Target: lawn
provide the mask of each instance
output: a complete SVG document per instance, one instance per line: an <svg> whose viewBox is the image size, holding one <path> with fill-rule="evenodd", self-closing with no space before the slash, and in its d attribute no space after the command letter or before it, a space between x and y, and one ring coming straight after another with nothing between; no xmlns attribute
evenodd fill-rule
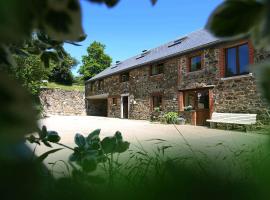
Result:
<svg viewBox="0 0 270 200"><path fill-rule="evenodd" d="M45 87L47 88L60 89L66 90L69 91L84 91L85 88L84 85L80 85L74 84L70 86L58 84L59 83L50 82L48 83L47 83Z"/></svg>

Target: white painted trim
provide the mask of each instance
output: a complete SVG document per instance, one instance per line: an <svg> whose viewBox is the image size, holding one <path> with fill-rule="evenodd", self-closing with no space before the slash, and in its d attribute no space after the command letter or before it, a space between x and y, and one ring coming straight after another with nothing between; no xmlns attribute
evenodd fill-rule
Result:
<svg viewBox="0 0 270 200"><path fill-rule="evenodd" d="M243 75L228 77L222 78L220 79L225 81L226 80L230 80L243 78L247 77L251 77L254 75L251 73Z"/></svg>
<svg viewBox="0 0 270 200"><path fill-rule="evenodd" d="M121 98L123 96L129 96L129 93L124 93L126 94L121 94Z"/></svg>
<svg viewBox="0 0 270 200"><path fill-rule="evenodd" d="M121 110L121 119L123 119L124 118L123 114L124 116L123 111L123 97L128 97L128 118L129 118L130 104L129 100L130 102L129 93L125 93L127 94L121 94L121 104L120 108Z"/></svg>
<svg viewBox="0 0 270 200"><path fill-rule="evenodd" d="M96 95L86 97L86 99L107 99L109 95L108 93L104 94Z"/></svg>

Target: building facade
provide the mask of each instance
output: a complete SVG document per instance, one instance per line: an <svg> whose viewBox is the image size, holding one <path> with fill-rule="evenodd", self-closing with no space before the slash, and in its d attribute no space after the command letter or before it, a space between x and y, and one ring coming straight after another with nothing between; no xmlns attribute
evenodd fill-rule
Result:
<svg viewBox="0 0 270 200"><path fill-rule="evenodd" d="M156 110L160 110L164 113L171 111L177 112L182 116L190 123L196 125L205 125L207 119L210 119L213 112L249 113L257 113L260 120L266 118L269 108L261 96L256 86L256 82L249 66L255 63L258 63L270 56L268 52L261 50L255 50L249 39L243 39L235 41L222 40L214 37L207 30L199 30L186 36L153 49L147 51L145 50L140 54L124 61L117 63L86 82L86 102L88 115L135 119L150 119L151 114Z"/></svg>

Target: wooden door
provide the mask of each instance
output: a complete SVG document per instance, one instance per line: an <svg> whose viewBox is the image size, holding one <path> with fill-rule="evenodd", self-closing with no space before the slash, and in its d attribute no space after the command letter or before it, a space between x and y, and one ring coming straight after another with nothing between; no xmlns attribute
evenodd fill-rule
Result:
<svg viewBox="0 0 270 200"><path fill-rule="evenodd" d="M209 119L210 119L209 99L209 90L199 90L197 91L196 92L196 125L206 125L206 120Z"/></svg>
<svg viewBox="0 0 270 200"><path fill-rule="evenodd" d="M128 119L129 109L128 111L129 105L128 100L128 96L124 96L122 98L124 99L122 100L123 106L123 118Z"/></svg>
<svg viewBox="0 0 270 200"><path fill-rule="evenodd" d="M196 125L197 125L201 126L206 125L206 120L209 119L210 119L210 113L209 109L199 109L201 110L196 110Z"/></svg>

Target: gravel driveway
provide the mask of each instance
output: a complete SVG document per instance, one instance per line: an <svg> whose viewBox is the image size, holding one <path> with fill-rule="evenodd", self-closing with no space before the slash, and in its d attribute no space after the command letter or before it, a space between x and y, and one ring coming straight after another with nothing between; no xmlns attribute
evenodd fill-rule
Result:
<svg viewBox="0 0 270 200"><path fill-rule="evenodd" d="M176 129L173 125L167 125L152 123L148 121L119 119L111 118L84 116L51 116L51 117L41 120L39 125L46 125L49 130L55 130L60 134L62 143L70 146L74 146L74 134L79 133L86 135L97 128L101 128L101 138L113 135L117 130L123 133L124 140L131 142L131 148L136 148L141 145L146 149L151 151L157 149L157 141L148 141L157 138L165 140L167 145L171 145L178 148L177 155L185 154L189 152L189 149L182 136L183 135L186 140L197 152L202 152L217 158L222 159L228 152L246 147L248 149L264 146L268 137L264 135L250 134L240 132L211 129L204 127L184 125L178 125L177 127L181 134ZM52 155L48 158L48 162L61 159L66 160L71 152L65 149ZM50 149L42 146L37 148L37 154L40 154ZM55 145L54 147L59 147Z"/></svg>

